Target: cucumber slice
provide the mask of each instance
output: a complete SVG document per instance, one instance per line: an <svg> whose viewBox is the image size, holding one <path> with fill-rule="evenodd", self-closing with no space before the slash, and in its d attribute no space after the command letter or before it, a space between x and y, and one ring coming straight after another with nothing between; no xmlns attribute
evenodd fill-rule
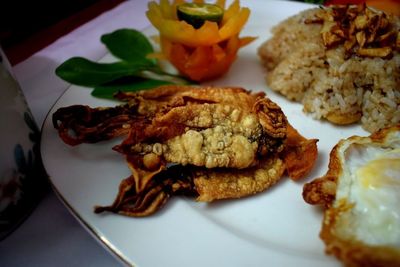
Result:
<svg viewBox="0 0 400 267"><path fill-rule="evenodd" d="M210 21L220 23L223 17L224 11L220 6L212 4L200 3L185 3L177 6L177 15L179 20L183 20L190 24L197 29L203 25L205 21Z"/></svg>

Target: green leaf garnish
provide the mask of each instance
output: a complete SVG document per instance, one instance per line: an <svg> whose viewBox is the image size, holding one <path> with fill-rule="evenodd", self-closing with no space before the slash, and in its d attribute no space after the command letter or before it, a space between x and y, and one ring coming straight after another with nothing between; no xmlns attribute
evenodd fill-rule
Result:
<svg viewBox="0 0 400 267"><path fill-rule="evenodd" d="M111 63L99 63L80 57L74 57L67 60L57 67L55 72L58 77L72 84L95 88L92 93L93 96L110 99L118 91L133 91L149 89L162 85L169 84L192 84L194 83L178 75L171 74L166 72L158 65L156 60L147 58L147 55L154 52L153 48L147 37L137 30L131 29L120 29L102 36L101 41L114 56L121 60Z"/></svg>
<svg viewBox="0 0 400 267"><path fill-rule="evenodd" d="M141 61L150 61L154 64L156 64L155 60L151 60L146 58L147 55L154 52L153 48L151 44L147 38L140 32L136 30L130 29L120 29L108 34L101 36L101 41L108 49L114 56L126 61L132 62Z"/></svg>
<svg viewBox="0 0 400 267"><path fill-rule="evenodd" d="M139 75L139 73L150 68L154 65L146 61L127 62L123 61L112 63L97 63L81 57L75 57L66 61L56 69L56 74L61 78L73 84L92 87L106 83L117 79L126 76Z"/></svg>

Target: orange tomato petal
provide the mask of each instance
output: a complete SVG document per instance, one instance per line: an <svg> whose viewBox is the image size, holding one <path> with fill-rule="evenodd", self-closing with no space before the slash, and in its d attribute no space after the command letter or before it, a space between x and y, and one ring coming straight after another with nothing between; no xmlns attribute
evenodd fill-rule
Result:
<svg viewBox="0 0 400 267"><path fill-rule="evenodd" d="M225 9L225 5L226 1L224 0L217 0L215 4L219 6L224 9Z"/></svg>
<svg viewBox="0 0 400 267"><path fill-rule="evenodd" d="M159 29L160 35L171 40L171 41L184 43L188 40L195 38L195 29L190 25L184 21L164 20L162 25L161 25Z"/></svg>
<svg viewBox="0 0 400 267"><path fill-rule="evenodd" d="M160 43L161 49L163 54L169 59L170 55L172 54L171 49L172 51L172 45L171 41L165 38L160 37L162 38L160 38Z"/></svg>
<svg viewBox="0 0 400 267"><path fill-rule="evenodd" d="M224 40L230 37L239 33L244 25L247 21L250 14L250 10L247 8L242 8L239 12L232 16L226 23L226 24L221 27L219 31L220 36L221 40Z"/></svg>
<svg viewBox="0 0 400 267"><path fill-rule="evenodd" d="M212 45L212 48L213 62L218 62L224 59L225 56L226 58L226 52L222 49L220 45L216 44Z"/></svg>
<svg viewBox="0 0 400 267"><path fill-rule="evenodd" d="M253 37L247 36L249 37L243 37L239 39L240 43L240 47L243 47L249 44L255 40L256 38L257 40L257 37Z"/></svg>
<svg viewBox="0 0 400 267"><path fill-rule="evenodd" d="M210 45L216 43L220 40L218 24L214 22L206 21L195 33L195 39L188 39L184 44L196 46L201 45L199 46L206 45Z"/></svg>
<svg viewBox="0 0 400 267"><path fill-rule="evenodd" d="M227 21L233 17L233 15L238 13L240 9L240 5L238 0L233 1L226 11L225 10L222 22L223 23L220 25L224 25Z"/></svg>
<svg viewBox="0 0 400 267"><path fill-rule="evenodd" d="M227 54L236 54L238 50L240 47L240 42L238 36L234 36L229 39L227 44L226 49Z"/></svg>
<svg viewBox="0 0 400 267"><path fill-rule="evenodd" d="M178 43L175 43L171 45L170 53L168 57L173 65L180 71L183 73L184 73L184 67L189 57L187 50L184 47L184 46Z"/></svg>
<svg viewBox="0 0 400 267"><path fill-rule="evenodd" d="M163 20L161 11L158 5L154 2L150 2L148 5L148 10L146 13L146 15L150 21L153 24L154 28L155 26L158 30L162 24L162 20Z"/></svg>
<svg viewBox="0 0 400 267"><path fill-rule="evenodd" d="M185 63L185 67L189 69L194 68L201 68L206 67L211 63L212 59L212 48L209 46L198 46L200 47L196 47L192 54L190 56L186 64Z"/></svg>
<svg viewBox="0 0 400 267"><path fill-rule="evenodd" d="M173 10L171 4L170 6L169 0L160 0L160 4L159 4L162 14L165 19L174 19L175 17L173 13L175 13L175 10Z"/></svg>

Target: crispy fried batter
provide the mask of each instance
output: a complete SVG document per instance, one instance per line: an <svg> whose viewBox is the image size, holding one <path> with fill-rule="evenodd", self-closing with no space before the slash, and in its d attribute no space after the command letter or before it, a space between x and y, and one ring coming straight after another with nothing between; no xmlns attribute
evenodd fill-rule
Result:
<svg viewBox="0 0 400 267"><path fill-rule="evenodd" d="M318 154L317 145L318 139L307 139L300 135L297 130L293 128L290 124L288 124L287 137L285 148L282 154L286 166L286 170L290 178L294 180L297 180L306 176L313 167L316 161Z"/></svg>
<svg viewBox="0 0 400 267"><path fill-rule="evenodd" d="M163 158L166 162L184 165L188 164L210 168L220 167L233 168L246 168L257 164L259 157L270 153L281 152L286 135L287 119L278 106L262 94L253 94L240 88L201 88L190 91L185 87L177 87L177 95L169 99L168 103L145 124L140 127L132 128L129 137L120 145L114 149L122 153L135 153L143 155L154 153ZM165 95L156 94L151 96L151 102L156 101L155 95L165 102ZM132 99L137 99L138 95L131 94Z"/></svg>
<svg viewBox="0 0 400 267"><path fill-rule="evenodd" d="M125 135L129 133L132 124L143 119L142 117L137 115L135 108L128 105L123 105L112 108L91 108L87 106L79 105L75 105L67 107L60 108L53 114L52 119L54 127L58 130L60 137L64 142L70 145L78 145L82 143L95 143L104 140L108 140L118 136Z"/></svg>
<svg viewBox="0 0 400 267"><path fill-rule="evenodd" d="M101 213L107 211L129 216L138 217L143 217L151 215L163 207L168 200L173 195L197 195L192 182L190 169L176 165L165 170L161 168L157 170L145 174L145 178L135 165L138 162L133 158L128 156L127 160L128 164L133 171L131 176L123 180L120 185L118 194L112 205L108 206L95 206L95 213Z"/></svg>
<svg viewBox="0 0 400 267"><path fill-rule="evenodd" d="M113 204L109 206L97 206L94 212L99 213L109 211L129 216L140 217L151 215L162 207L172 195L178 195L183 194L193 196L197 196L197 201L211 202L220 199L224 199L239 198L251 195L264 191L279 181L285 170L285 166L282 160L277 157L272 158L264 159L256 166L250 168L234 171L230 169L223 168L209 169L199 167L181 166L177 165L170 167L164 171L158 170L146 173L142 179L136 167L132 168L134 160L128 161L128 163L134 171L132 175L121 182L118 195Z"/></svg>
<svg viewBox="0 0 400 267"><path fill-rule="evenodd" d="M255 194L264 191L279 181L285 170L285 166L282 160L277 156L265 159L264 159L257 165L253 167L233 172L228 169L220 169L212 170L200 169L194 172L194 182L196 190L199 195L197 200L209 202L219 199L238 198Z"/></svg>
<svg viewBox="0 0 400 267"><path fill-rule="evenodd" d="M96 207L95 212L110 211L131 216L148 216L162 207L171 196L182 193L196 195L198 201L210 201L227 198L238 198L264 191L278 181L286 169L291 178L297 179L307 174L314 164L317 153L316 140L307 140L288 124L287 120L280 107L266 97L264 93L252 93L242 88L163 86L156 89L134 93L117 93L116 98L129 103L118 107L122 111L100 113L100 109L92 109L81 106L63 109L56 112L53 118L54 124L64 141L74 140L74 144L100 141L102 137L93 136L92 132L98 129L107 128L101 118L108 118L107 124L116 125L113 120L119 121L120 113L125 114L129 110L129 116L123 117L126 121L120 124L124 131L115 127L108 131L105 140L124 133L126 137L120 145L115 146L114 150L124 154L132 174L121 183L117 197L112 205L104 207ZM87 113L88 120L76 120L76 109L84 109ZM74 136L69 136L72 129Z"/></svg>

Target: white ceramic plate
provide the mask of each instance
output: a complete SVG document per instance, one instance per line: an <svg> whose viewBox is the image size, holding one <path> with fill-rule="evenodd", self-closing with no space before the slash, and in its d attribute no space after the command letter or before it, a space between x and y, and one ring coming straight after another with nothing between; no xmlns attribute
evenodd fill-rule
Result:
<svg viewBox="0 0 400 267"><path fill-rule="evenodd" d="M326 173L330 150L338 140L355 134L368 135L360 126L338 127L325 122L314 120L302 112L302 105L289 102L266 87L261 66L256 51L259 45L271 36L270 29L281 20L311 6L295 2L275 1L277 2L243 1L242 5L250 7L252 12L242 36L260 36L257 40L240 51L238 58L227 75L208 84L242 86L248 89L267 92L268 96L282 107L290 122L307 138L318 138L319 156L316 166L308 178L299 182L294 182L286 178L266 192L245 199L225 201L210 204L198 203L189 198L175 197L158 213L148 218L131 218L108 213L99 215L93 213L93 206L111 204L115 197L121 180L129 175L129 171L122 156L110 149L121 140L92 144L87 144L71 147L64 144L51 124L51 115L58 108L75 104L86 104L92 106L114 106L116 102L96 99L90 96L90 89L71 86L55 104L45 122L43 128L41 149L44 163L56 191L69 209L88 230L127 265L142 266L304 266L310 267L339 266L335 258L324 255L324 246L318 237L323 213L319 208L307 205L302 198L302 183Z"/></svg>

